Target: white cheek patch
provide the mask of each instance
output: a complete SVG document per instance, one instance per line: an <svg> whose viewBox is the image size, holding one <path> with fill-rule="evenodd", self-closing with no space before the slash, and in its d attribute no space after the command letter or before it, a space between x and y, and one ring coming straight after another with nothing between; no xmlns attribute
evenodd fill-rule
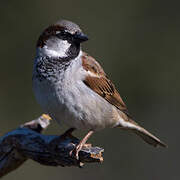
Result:
<svg viewBox="0 0 180 180"><path fill-rule="evenodd" d="M65 57L66 55L64 51L62 52L63 51L59 52L58 52L54 50L49 49L45 49L45 55L51 57Z"/></svg>
<svg viewBox="0 0 180 180"><path fill-rule="evenodd" d="M57 39L56 42L57 43L55 43L50 46L45 45L43 48L38 48L38 54L42 56L46 56L56 58L60 58L58 57L62 58L67 57L67 54L66 54L71 45L67 40L63 40Z"/></svg>

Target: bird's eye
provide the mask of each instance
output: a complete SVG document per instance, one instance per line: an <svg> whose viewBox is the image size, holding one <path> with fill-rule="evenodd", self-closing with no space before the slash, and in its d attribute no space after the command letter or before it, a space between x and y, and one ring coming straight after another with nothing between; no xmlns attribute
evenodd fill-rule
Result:
<svg viewBox="0 0 180 180"><path fill-rule="evenodd" d="M56 36L59 38L63 39L67 39L71 38L72 35L68 32L64 30L62 31L60 31L56 33Z"/></svg>
<svg viewBox="0 0 180 180"><path fill-rule="evenodd" d="M61 31L61 35L67 35L67 32L65 31Z"/></svg>

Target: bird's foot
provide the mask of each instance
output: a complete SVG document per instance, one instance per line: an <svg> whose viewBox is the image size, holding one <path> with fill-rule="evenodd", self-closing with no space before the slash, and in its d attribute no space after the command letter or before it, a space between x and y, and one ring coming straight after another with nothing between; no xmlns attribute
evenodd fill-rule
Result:
<svg viewBox="0 0 180 180"><path fill-rule="evenodd" d="M91 132L90 130L87 134L79 143L70 153L70 156L75 155L76 159L79 160L79 153L83 147L84 146L85 146L87 141L89 138L93 133L92 129Z"/></svg>
<svg viewBox="0 0 180 180"><path fill-rule="evenodd" d="M80 143L71 151L70 152L70 156L75 156L76 159L79 160L79 153L83 147L83 145L84 144Z"/></svg>

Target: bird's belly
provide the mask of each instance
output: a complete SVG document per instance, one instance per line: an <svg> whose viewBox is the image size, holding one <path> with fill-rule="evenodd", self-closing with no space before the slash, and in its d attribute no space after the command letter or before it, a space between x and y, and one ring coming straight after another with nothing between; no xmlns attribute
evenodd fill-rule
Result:
<svg viewBox="0 0 180 180"><path fill-rule="evenodd" d="M106 127L113 127L116 123L116 121L113 113L115 108L97 94L90 89L81 81L75 83L68 86L64 89L67 91L61 90L57 93L59 97L58 98L59 105L63 111L61 111L61 113L57 111L56 116L57 121L62 121L69 125L70 127L74 127L78 129L91 129L95 130L102 129ZM63 114L63 119L61 118L61 114Z"/></svg>
<svg viewBox="0 0 180 180"><path fill-rule="evenodd" d="M63 122L69 126L69 127L73 127L77 129L90 129L97 130L102 129L106 127L112 127L116 125L117 121L114 117L114 113L115 107L114 107L101 97L90 89L81 81L75 84L77 85L71 84L58 84L55 86L50 86L46 84L36 85L35 91L36 97L38 101L45 111L50 114L51 117L55 119L58 123Z"/></svg>

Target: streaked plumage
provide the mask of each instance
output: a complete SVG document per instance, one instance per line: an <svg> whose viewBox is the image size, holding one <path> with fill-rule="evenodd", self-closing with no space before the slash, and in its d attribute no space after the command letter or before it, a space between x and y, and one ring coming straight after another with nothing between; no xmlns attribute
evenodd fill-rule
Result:
<svg viewBox="0 0 180 180"><path fill-rule="evenodd" d="M35 60L33 74L33 87L37 101L48 114L59 123L62 122L66 123L70 128L83 129L94 131L109 127L120 127L131 131L135 133L148 143L154 146L166 146L164 143L133 121L129 114L126 106L119 94L114 85L107 76L98 62L86 53L81 50L80 43L88 39L83 34L79 26L69 21L62 20L56 23L57 24L49 26L41 35L37 44L37 54Z"/></svg>

